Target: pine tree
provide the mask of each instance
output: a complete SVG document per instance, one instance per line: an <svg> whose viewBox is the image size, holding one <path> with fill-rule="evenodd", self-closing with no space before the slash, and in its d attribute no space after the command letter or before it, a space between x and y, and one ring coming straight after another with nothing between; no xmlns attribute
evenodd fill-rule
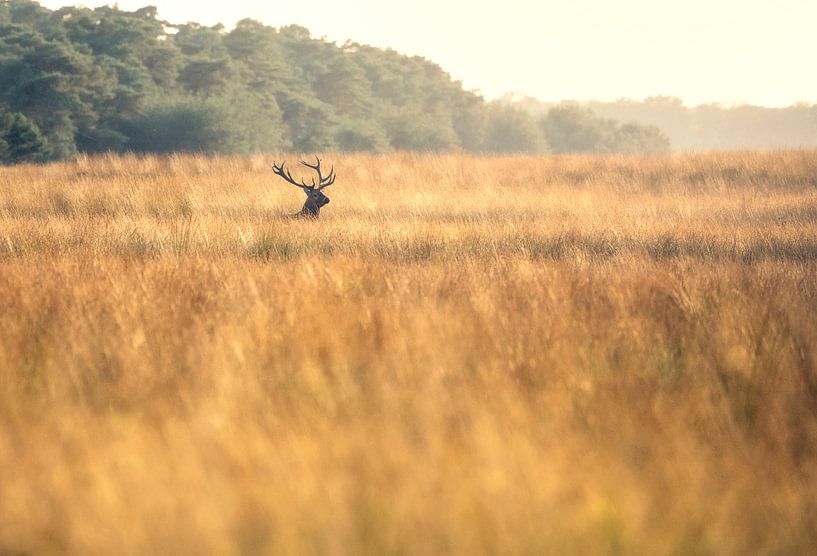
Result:
<svg viewBox="0 0 817 556"><path fill-rule="evenodd" d="M28 120L23 114L11 112L2 112L0 116L0 163L7 164L26 162L34 162L42 160L49 154L46 142L36 125Z"/></svg>

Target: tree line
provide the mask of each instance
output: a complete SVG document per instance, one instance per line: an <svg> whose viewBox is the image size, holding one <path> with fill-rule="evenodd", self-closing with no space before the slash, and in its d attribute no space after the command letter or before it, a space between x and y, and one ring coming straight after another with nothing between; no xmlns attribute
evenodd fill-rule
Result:
<svg viewBox="0 0 817 556"><path fill-rule="evenodd" d="M434 62L352 42L340 45L312 36L307 29L296 25L274 28L246 18L229 31L220 25L174 24L159 19L155 6L129 12L110 6L97 8L71 7L49 10L30 0L1 0L0 5L0 163L70 159L79 152L202 152L245 153L287 150L306 152L331 150L364 151L410 150L496 152L537 152L578 150L613 151L656 151L670 148L666 139L655 127L617 123L580 110L536 118L522 108L487 102L475 92L466 91ZM596 134L593 144L574 140L582 134Z"/></svg>
<svg viewBox="0 0 817 556"><path fill-rule="evenodd" d="M704 104L696 106L685 106L681 99L665 96L650 97L642 101L622 99L611 102L592 101L579 104L570 102L550 103L531 98L518 98L513 95L508 95L500 100L505 105L522 109L535 118L541 117L556 109L570 108L591 111L599 117L636 122L643 126L653 126L659 128L670 140L675 150L708 150L810 148L817 147L817 104L799 103L788 107L774 108L749 105L724 106L717 104Z"/></svg>

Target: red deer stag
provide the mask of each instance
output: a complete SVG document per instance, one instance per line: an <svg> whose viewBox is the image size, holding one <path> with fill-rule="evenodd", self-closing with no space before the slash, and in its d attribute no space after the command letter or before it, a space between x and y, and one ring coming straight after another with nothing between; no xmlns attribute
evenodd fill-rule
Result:
<svg viewBox="0 0 817 556"><path fill-rule="evenodd" d="M321 191L334 183L336 175L333 166L328 175L324 177L321 171L321 159L316 156L316 164L313 165L301 160L301 164L317 172L317 184L313 177L310 186L303 179L300 183L296 182L292 177L284 162L279 166L273 160L273 172L291 184L302 189L307 194L307 199L301 211L290 216L302 218L318 218L321 208L330 202L330 199Z"/></svg>

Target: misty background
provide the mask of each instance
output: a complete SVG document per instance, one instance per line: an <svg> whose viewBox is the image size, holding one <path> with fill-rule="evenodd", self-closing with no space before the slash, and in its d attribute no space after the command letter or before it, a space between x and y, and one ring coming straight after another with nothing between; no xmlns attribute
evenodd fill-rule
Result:
<svg viewBox="0 0 817 556"><path fill-rule="evenodd" d="M331 150L384 152L389 150L466 151L496 153L593 152L654 153L678 150L765 148L805 148L817 146L817 105L803 103L784 108L708 104L690 107L675 97L650 97L643 101L624 100L546 103L525 95L508 94L489 102L454 78L433 61L351 41L341 43L314 37L306 27L291 25L276 28L251 19L240 20L232 28L188 22L181 25L163 20L154 6L128 11L113 7L64 7L52 10L29 0L0 1L0 161L5 163L69 159L80 152L205 152L246 153L291 150L306 152Z"/></svg>

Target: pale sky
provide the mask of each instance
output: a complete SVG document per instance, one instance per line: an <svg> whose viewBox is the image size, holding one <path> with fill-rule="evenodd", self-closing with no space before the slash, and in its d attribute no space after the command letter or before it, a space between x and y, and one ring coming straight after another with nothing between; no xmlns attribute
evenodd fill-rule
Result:
<svg viewBox="0 0 817 556"><path fill-rule="evenodd" d="M422 56L436 62L466 87L492 98L514 91L549 101L630 98L640 100L648 96L669 95L681 98L689 105L710 102L733 103L744 102L768 106L785 106L801 101L817 104L817 74L814 63L817 52L817 0L541 0L496 0L295 0L267 2L246 0L208 2L200 0L118 0L120 9L133 10L148 5L157 5L160 17L176 24L191 21L209 25L221 22L229 28L238 20L249 17L277 27L295 23L308 28L314 35L342 44L346 39ZM40 3L50 8L80 3L61 0L45 0ZM111 2L86 1L81 4L93 7Z"/></svg>

